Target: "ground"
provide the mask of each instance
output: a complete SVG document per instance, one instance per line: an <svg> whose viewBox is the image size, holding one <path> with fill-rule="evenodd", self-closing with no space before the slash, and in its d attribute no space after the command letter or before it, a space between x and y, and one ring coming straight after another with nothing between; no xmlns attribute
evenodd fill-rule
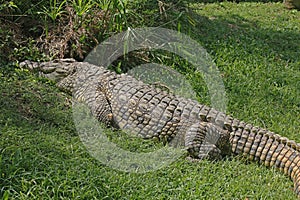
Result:
<svg viewBox="0 0 300 200"><path fill-rule="evenodd" d="M123 172L109 168L92 157L81 142L73 123L70 97L58 90L53 83L18 67L16 60L28 59L41 60L45 59L38 50L33 52L34 42L25 44L13 43L1 50L2 55L11 56L0 67L0 184L0 196L4 199L42 199L296 199L291 180L274 169L269 169L256 163L251 163L242 158L229 158L216 162L207 161L190 162L183 158L162 169L142 174ZM300 28L300 13L295 10L286 10L281 2L227 2L201 3L192 0L183 5L174 3L164 4L166 14L159 12L158 4L144 1L137 9L142 17L128 15L128 23L131 18L137 19L139 24L131 24L135 26L160 26L180 31L188 35L204 47L213 58L221 73L224 83L228 100L227 113L245 121L264 127L299 142L300 85L300 44L299 40ZM204 86L201 78L186 71L185 75L197 93L200 102L210 104L206 86ZM135 149L141 144L141 148L153 144L126 137L124 148ZM14 31L21 31L20 36L16 33L7 34L3 44L10 41L22 41L28 37L21 34L23 30L15 28ZM184 62L168 55L160 59L166 64L175 63L175 69ZM142 58L151 59L151 54ZM0 28L2 32L9 29ZM125 140L116 138L119 142Z"/></svg>

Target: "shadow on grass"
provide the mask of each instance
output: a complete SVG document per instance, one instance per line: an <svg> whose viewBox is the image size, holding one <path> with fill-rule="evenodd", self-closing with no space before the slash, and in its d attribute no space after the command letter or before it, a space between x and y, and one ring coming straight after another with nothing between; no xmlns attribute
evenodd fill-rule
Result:
<svg viewBox="0 0 300 200"><path fill-rule="evenodd" d="M53 187L51 177L54 178L59 190L61 186L60 183L65 181L66 185L78 184L78 191L82 185L89 185L89 180L85 179L84 175L78 178L79 172L75 170L71 170L73 163L79 165L82 160L69 162L72 156L64 152L71 149L60 141L53 142L51 147L47 142L37 148L30 149L30 146L43 141L44 138L49 139L47 135L53 134L53 140L60 135L56 133L67 128L73 129L69 118L71 114L67 114L66 104L63 103L65 97L57 96L58 90L46 89L49 85L45 84L41 86L39 82L20 80L19 74L13 78L16 80L8 82L1 82L4 79L0 79L0 92L1 97L0 102L0 134L2 141L0 147L1 174L0 189L0 196L4 195L2 189L11 189L20 192L27 192L26 187L35 186L41 179L44 187ZM226 51L231 50L232 52L228 62L232 63L240 59L248 59L254 62L256 58L261 60L262 58L279 60L279 64L283 62L298 63L300 58L299 45L299 28L270 26L266 27L260 24L259 20L250 20L237 14L232 14L228 12L225 17L222 15L203 16L195 11L191 10L180 19L183 31L187 33L192 32L191 36L199 42L213 54L218 54L218 51ZM280 13L282 12L282 16L278 15L278 20L285 24L288 18L284 14L290 11L283 10L283 6L275 9ZM10 133L8 130L3 138L3 127L15 127L15 131ZM38 131L43 128L48 129L54 127L51 132L38 135ZM155 1L150 9L157 9L157 1ZM72 174L73 180L65 176L66 172ZM185 10L186 5L182 4L178 12ZM226 13L226 8L222 5L215 9L223 9ZM177 29L178 21L176 24L169 28ZM49 190L46 188L44 194L48 195ZM37 180L35 173L38 173L40 180ZM180 13L174 13L176 18ZM273 1L258 1L261 2L275 2ZM61 192L63 193L65 188L62 187ZM39 195L39 191L36 191L35 195ZM83 179L85 184L80 183ZM159 22L155 25L160 26ZM51 173L47 172L51 169ZM54 144L57 144L56 149Z"/></svg>
<svg viewBox="0 0 300 200"><path fill-rule="evenodd" d="M278 30L267 28L260 27L258 22L248 20L240 16L234 15L230 15L230 20L220 17L210 19L202 16L193 15L198 22L201 22L195 28L195 32L197 32L204 37L197 39L205 44L212 44L218 42L221 47L227 46L236 49L237 54L239 50L243 54L255 55L268 57L272 56L277 59L282 59L289 62L299 62L300 54L299 50L300 45L299 38L299 31L290 29L289 28Z"/></svg>
<svg viewBox="0 0 300 200"><path fill-rule="evenodd" d="M65 160L72 162L74 150L70 151L70 145L75 148L78 143L78 138L73 136L76 134L69 107L66 103L63 95L52 85L39 80L27 73L21 72L13 66L2 66L0 68L0 160L0 198L7 196L11 198L21 199L26 197L31 199L36 194L32 191L37 189L41 192L40 197L44 196L55 195L51 191L47 191L45 184L51 187L58 187L61 180L54 178L60 176L65 176L67 170L64 164ZM63 171L61 175L59 171Z"/></svg>
<svg viewBox="0 0 300 200"><path fill-rule="evenodd" d="M233 2L237 3L242 2L260 2L264 3L273 2L283 2L280 0L230 0L227 2ZM192 3L215 3L224 2L227 0L199 0L201 1L193 0L189 0L185 2Z"/></svg>
<svg viewBox="0 0 300 200"><path fill-rule="evenodd" d="M212 4L202 4L197 1L172 1L165 5L166 15L158 13L152 14L150 18L146 22L146 26L161 26L172 29L178 30L178 23L181 27L181 31L192 37L203 45L209 51L215 52L215 49L233 48L236 52L236 56L241 56L246 57L255 55L260 56L271 57L289 62L299 62L300 56L300 42L299 38L300 32L299 24L289 24L289 20L299 18L299 12L287 10L280 4L271 4L279 1L275 0L249 1L242 1L241 5L228 2L223 4L222 1L210 1L218 3L213 4L215 13L211 13L209 17L201 14L201 10L204 10ZM157 10L157 1L148 1L140 8L142 13L145 10ZM248 2L259 2L250 5ZM250 13L252 8L255 13ZM250 16L250 19L243 16Z"/></svg>

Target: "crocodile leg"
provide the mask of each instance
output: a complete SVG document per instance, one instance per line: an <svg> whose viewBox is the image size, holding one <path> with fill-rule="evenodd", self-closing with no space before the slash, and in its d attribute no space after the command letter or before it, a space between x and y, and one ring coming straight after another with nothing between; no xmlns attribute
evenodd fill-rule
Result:
<svg viewBox="0 0 300 200"><path fill-rule="evenodd" d="M113 115L110 101L109 100L109 93L107 89L107 82L105 79L101 80L94 80L94 73L97 73L97 70L91 70L87 72L83 67L78 69L80 76L73 78L73 85L74 89L73 94L73 101L86 104L91 112L91 113L96 119L109 127L116 126L113 120Z"/></svg>
<svg viewBox="0 0 300 200"><path fill-rule="evenodd" d="M205 158L212 159L218 159L227 154L230 154L229 137L229 132L212 123L205 122L201 121L200 123L193 124L188 130L185 136L185 147L188 151L190 156L196 158L201 159Z"/></svg>

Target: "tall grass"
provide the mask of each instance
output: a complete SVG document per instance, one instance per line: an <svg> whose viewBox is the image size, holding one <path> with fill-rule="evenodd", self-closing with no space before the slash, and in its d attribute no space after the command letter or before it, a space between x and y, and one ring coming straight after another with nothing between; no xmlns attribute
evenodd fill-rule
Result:
<svg viewBox="0 0 300 200"><path fill-rule="evenodd" d="M83 57L86 44L96 43L92 36L98 41L128 27L158 26L179 30L193 38L209 52L221 72L229 101L227 112L237 118L271 130L299 142L300 85L299 75L300 54L299 47L300 21L300 12L293 10L285 10L281 3L271 2L225 2L203 3L195 1L164 1L159 5L157 1L140 0L135 2L107 1L95 1L92 7L89 1L51 1L55 8L49 7L50 1L20 1L14 1L13 7L1 2L1 14L8 15L0 18L0 155L0 199L297 199L292 191L293 185L289 179L273 168L269 169L255 163L250 163L243 159L230 157L217 162L204 161L198 162L190 162L184 159L177 160L168 167L144 174L126 173L111 169L90 156L78 136L73 122L70 97L58 90L53 83L46 79L35 76L12 62L3 64L3 60L12 61L27 59L40 60L50 59L39 50L41 44L49 44L64 35L58 28L64 28L71 22L77 22L64 31L72 36L67 40L82 48ZM176 56L168 53L156 52L146 55L137 53L144 60L161 62L167 65L190 67L189 63L181 60ZM209 103L205 87L199 77L186 70L186 75L202 103ZM127 149L138 149L141 140L123 137L113 132L117 142L128 145ZM80 37L78 30L89 30L100 25L102 29L95 35ZM32 23L42 27L42 31L25 27L27 18ZM45 24L50 27L47 36L44 31ZM46 11L55 9L51 18ZM91 12L81 12L88 6ZM95 25L94 16L100 16ZM136 59L127 61L133 65ZM23 23L21 28L14 23ZM79 7L73 8L74 3ZM147 146L146 142L141 145Z"/></svg>

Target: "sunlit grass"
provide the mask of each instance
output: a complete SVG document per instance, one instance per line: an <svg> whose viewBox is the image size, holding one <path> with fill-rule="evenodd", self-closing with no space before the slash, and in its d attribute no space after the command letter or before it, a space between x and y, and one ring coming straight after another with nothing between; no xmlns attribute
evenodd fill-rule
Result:
<svg viewBox="0 0 300 200"><path fill-rule="evenodd" d="M0 196L4 199L296 199L291 180L274 169L269 169L256 163L250 163L240 158L230 158L217 162L203 161L193 163L183 158L162 169L142 174L120 172L107 167L90 156L78 136L73 123L70 99L67 95L60 93L54 84L12 66L0 67ZM282 3L257 3L243 2L239 3L227 2L206 4L196 3L187 4L193 9L183 15L168 28L177 29L180 22L181 31L189 35L207 49L215 61L222 75L228 99L227 112L238 118L269 129L299 142L300 85L300 44L299 40L300 30L300 12L284 10ZM156 5L151 9L140 11L139 15L158 12ZM195 90L202 91L197 78L191 80ZM126 145L133 140L133 147L138 147L137 139L127 138ZM154 22L145 18L141 26L146 26ZM172 14L176 17L181 10L174 9ZM167 20L171 21L173 15L169 14ZM120 138L116 143L121 143Z"/></svg>

